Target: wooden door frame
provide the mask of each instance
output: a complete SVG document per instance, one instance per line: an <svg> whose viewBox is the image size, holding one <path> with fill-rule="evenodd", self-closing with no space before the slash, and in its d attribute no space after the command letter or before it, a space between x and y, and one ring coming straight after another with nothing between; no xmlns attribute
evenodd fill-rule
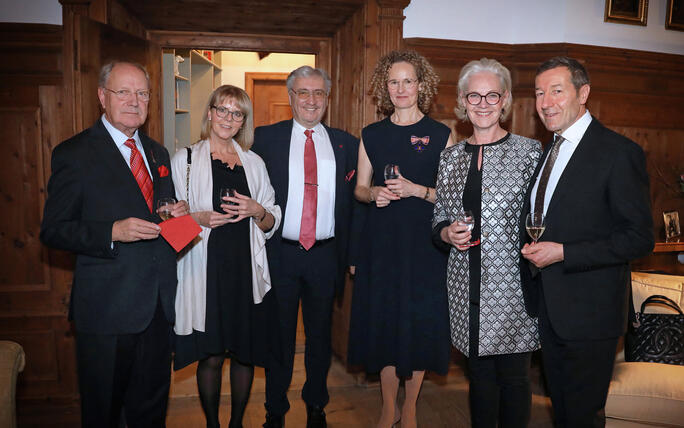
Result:
<svg viewBox="0 0 684 428"><path fill-rule="evenodd" d="M252 100L254 99L254 84L255 80L259 80L278 81L285 82L287 79L288 73L280 72L245 72L245 91Z"/></svg>
<svg viewBox="0 0 684 428"><path fill-rule="evenodd" d="M191 48L215 50L258 52L304 54L315 55L315 67L325 69L330 75L332 63L332 45L333 41L331 37L279 36L264 34L209 33L202 33L179 31L160 31L152 30L147 32L147 39L163 48ZM332 106L329 105L324 120L326 124L332 116ZM159 112L159 120L162 120L162 112Z"/></svg>

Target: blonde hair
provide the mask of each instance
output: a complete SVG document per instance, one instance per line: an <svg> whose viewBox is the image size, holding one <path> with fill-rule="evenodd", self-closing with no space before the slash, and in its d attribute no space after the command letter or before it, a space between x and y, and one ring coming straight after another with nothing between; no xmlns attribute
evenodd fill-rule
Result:
<svg viewBox="0 0 684 428"><path fill-rule="evenodd" d="M373 73L370 84L370 94L375 98L377 107L383 114L388 115L392 114L395 108L390 99L388 87L388 78L390 68L396 63L405 62L412 65L416 73L419 82L418 103L418 107L425 115L429 112L433 98L437 93L437 87L439 82L439 78L431 65L426 58L414 51L411 50L407 51L393 51L387 54L380 59Z"/></svg>
<svg viewBox="0 0 684 428"><path fill-rule="evenodd" d="M254 139L253 112L252 104L250 99L246 92L240 88L230 85L222 85L213 91L209 98L208 104L205 109L201 124L201 129L200 140L209 139L211 128L211 122L208 118L210 109L214 106L219 106L227 99L234 99L244 116L241 127L234 138L244 151L248 151L252 146Z"/></svg>
<svg viewBox="0 0 684 428"><path fill-rule="evenodd" d="M473 60L466 64L461 70L458 82L458 88L457 105L454 110L457 117L462 120L469 121L464 100L468 88L469 80L473 75L484 72L492 73L498 77L502 91L502 109L499 121L504 122L510 116L512 101L512 95L511 91L512 85L511 76L509 70L495 59L482 58L479 60ZM504 96L507 92L508 96Z"/></svg>

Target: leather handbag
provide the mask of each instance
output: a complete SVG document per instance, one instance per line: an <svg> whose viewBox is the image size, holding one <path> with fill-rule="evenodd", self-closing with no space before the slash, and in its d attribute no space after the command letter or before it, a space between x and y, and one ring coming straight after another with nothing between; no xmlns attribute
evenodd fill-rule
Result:
<svg viewBox="0 0 684 428"><path fill-rule="evenodd" d="M684 365L684 315L681 309L673 300L661 295L652 295L643 302L639 312L635 313L634 322L630 325L625 338L625 360L631 362L652 362L679 365ZM645 307L649 304L657 304L664 305L674 310L678 314L664 314L644 313Z"/></svg>

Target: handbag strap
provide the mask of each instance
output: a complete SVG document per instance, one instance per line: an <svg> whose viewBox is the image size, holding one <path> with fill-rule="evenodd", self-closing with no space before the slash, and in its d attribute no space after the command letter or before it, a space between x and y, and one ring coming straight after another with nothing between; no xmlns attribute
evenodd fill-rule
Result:
<svg viewBox="0 0 684 428"><path fill-rule="evenodd" d="M187 153L187 161L186 182L186 200L189 205L189 189L190 175L191 161L192 163L191 155L192 151L190 147L186 147Z"/></svg>
<svg viewBox="0 0 684 428"><path fill-rule="evenodd" d="M651 295L642 303L641 307L640 312L643 313L646 305L652 303L657 303L662 304L671 308L678 312L680 315L684 315L684 314L680 308L677 303L665 296L661 295Z"/></svg>

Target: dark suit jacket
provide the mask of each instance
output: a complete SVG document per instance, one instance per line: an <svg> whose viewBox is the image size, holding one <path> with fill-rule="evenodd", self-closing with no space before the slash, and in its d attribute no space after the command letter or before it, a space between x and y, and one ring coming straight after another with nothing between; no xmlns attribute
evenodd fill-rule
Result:
<svg viewBox="0 0 684 428"><path fill-rule="evenodd" d="M528 311L533 315L538 307L538 287L542 287L549 318L556 334L565 340L588 340L613 338L624 334L626 326L628 292L630 284L630 261L650 253L654 245L648 178L643 150L636 143L608 129L594 118L562 174L548 207L546 218L546 229L540 240L562 243L564 247L564 261L543 268L533 279L529 268L522 269ZM549 150L549 146L538 165L528 190L521 219L521 233L525 234L525 217L530 208L530 193Z"/></svg>
<svg viewBox="0 0 684 428"><path fill-rule="evenodd" d="M324 126L330 138L336 161L335 227L335 243L337 255L337 274L335 280L335 284L338 289L343 287L345 269L348 263L349 239L352 217L352 213L355 209L355 201L353 194L356 181L356 170L359 140L346 132L338 129ZM263 158L267 168L270 179L275 191L276 204L282 208L284 214L287 208L289 177L289 163L290 143L293 124L293 120L286 120L270 125L256 128L254 144L252 150ZM281 266L282 227L267 242L267 248L271 273L275 278L279 277Z"/></svg>
<svg viewBox="0 0 684 428"><path fill-rule="evenodd" d="M70 317L74 320L77 330L83 332L109 334L137 333L145 329L153 317L159 295L168 321L173 322L176 281L175 252L161 236L156 239L125 243L117 242L111 247L112 224L117 220L134 217L157 223L161 221L158 215L150 212L133 174L100 119L92 127L59 144L52 153L52 167L40 236L45 245L77 253L71 297ZM165 148L139 132L140 137L152 175L154 190L154 208L159 197L175 197L168 154ZM162 178L158 169L164 165L169 174Z"/></svg>

